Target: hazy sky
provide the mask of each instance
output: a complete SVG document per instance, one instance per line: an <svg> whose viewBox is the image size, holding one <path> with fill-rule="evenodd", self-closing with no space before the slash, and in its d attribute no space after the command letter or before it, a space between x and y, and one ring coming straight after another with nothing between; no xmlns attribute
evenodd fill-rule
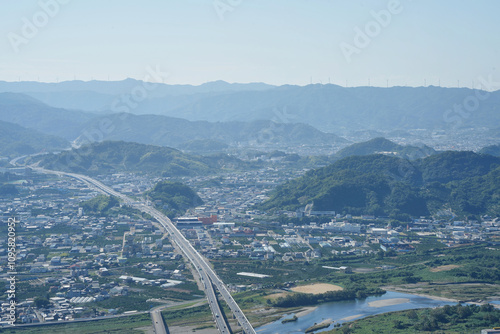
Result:
<svg viewBox="0 0 500 334"><path fill-rule="evenodd" d="M470 86L489 76L500 79L500 0L471 1L441 0L231 0L58 0L20 1L0 0L0 81L35 80L51 82L76 79L120 80L129 77L143 80L149 67L158 67L170 74L164 82L197 84L217 80L232 82L264 82L274 84L286 84L333 83L352 86L368 85L385 86L401 85L422 86L425 80L428 85L457 86Z"/></svg>

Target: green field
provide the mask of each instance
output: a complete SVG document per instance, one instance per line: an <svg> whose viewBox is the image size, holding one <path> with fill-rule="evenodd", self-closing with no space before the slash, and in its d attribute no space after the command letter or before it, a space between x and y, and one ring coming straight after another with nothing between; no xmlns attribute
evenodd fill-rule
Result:
<svg viewBox="0 0 500 334"><path fill-rule="evenodd" d="M383 333L440 333L446 334L459 333L479 333L481 329L491 328L499 325L500 317L500 310L496 309L490 305L479 306L475 305L466 306L460 305L455 306L446 306L441 308L412 310L381 314L376 316L369 317L344 324L342 327L326 332L331 334L344 333L360 334Z"/></svg>
<svg viewBox="0 0 500 334"><path fill-rule="evenodd" d="M88 334L109 334L113 333L120 334L143 334L143 331L136 328L152 326L151 318L149 313L146 314L143 314L121 317L110 319L64 324L58 324L38 326L10 328L0 330L1 333L7 333L46 334L65 334L69 333Z"/></svg>

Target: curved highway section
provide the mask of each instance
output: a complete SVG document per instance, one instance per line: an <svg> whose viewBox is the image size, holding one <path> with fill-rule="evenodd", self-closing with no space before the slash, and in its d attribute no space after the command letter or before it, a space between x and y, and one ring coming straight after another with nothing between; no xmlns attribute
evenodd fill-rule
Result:
<svg viewBox="0 0 500 334"><path fill-rule="evenodd" d="M214 287L218 290L220 294L230 308L233 315L245 334L256 334L254 329L229 292L226 286L204 259L198 252L176 227L169 218L154 208L149 206L142 202L138 202L131 198L118 192L98 181L85 175L48 170L37 167L33 167L34 170L45 173L54 174L61 176L69 176L92 186L102 192L120 198L126 204L143 212L147 213L156 219L166 230L169 234L172 242L176 243L196 269L200 277L204 287L206 296L217 328L220 333L227 334L231 333L222 313L216 297Z"/></svg>

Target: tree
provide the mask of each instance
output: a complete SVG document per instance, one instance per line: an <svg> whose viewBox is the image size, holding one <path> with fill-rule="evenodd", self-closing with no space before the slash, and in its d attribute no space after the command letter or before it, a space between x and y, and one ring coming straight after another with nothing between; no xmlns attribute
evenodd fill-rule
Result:
<svg viewBox="0 0 500 334"><path fill-rule="evenodd" d="M47 298L41 297L36 297L34 300L35 306L40 309L41 308L47 308L51 303Z"/></svg>
<svg viewBox="0 0 500 334"><path fill-rule="evenodd" d="M407 312L407 317L410 319L414 320L418 319L418 315L416 311L412 309Z"/></svg>
<svg viewBox="0 0 500 334"><path fill-rule="evenodd" d="M12 184L3 184L5 185L0 185L0 195L7 196L14 196L18 194L19 193L16 187Z"/></svg>
<svg viewBox="0 0 500 334"><path fill-rule="evenodd" d="M403 324L401 320L395 320L393 321L394 327L394 328L399 329L403 329L406 327Z"/></svg>

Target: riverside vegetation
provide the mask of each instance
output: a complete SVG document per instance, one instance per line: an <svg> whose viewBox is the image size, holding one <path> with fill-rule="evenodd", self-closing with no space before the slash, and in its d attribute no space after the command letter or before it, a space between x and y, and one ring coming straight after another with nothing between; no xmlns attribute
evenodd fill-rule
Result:
<svg viewBox="0 0 500 334"><path fill-rule="evenodd" d="M481 306L473 305L463 305L459 304L454 306L445 306L440 308L430 309L421 309L388 313L357 320L351 323L346 324L342 327L326 332L331 334L344 333L360 334L369 333L399 333L422 332L455 333L477 333L482 329L497 326L500 319L500 310L496 309L491 305L487 304Z"/></svg>

